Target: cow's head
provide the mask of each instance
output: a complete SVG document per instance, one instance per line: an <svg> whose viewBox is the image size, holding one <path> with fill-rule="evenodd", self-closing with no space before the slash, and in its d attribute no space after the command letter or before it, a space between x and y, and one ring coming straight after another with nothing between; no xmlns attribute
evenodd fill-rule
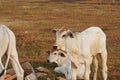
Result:
<svg viewBox="0 0 120 80"><path fill-rule="evenodd" d="M65 62L68 57L67 56L67 52L62 50L51 50L46 52L48 53L46 54L50 54L49 55L47 59L47 62L53 63L54 62L58 64L59 65L60 65Z"/></svg>
<svg viewBox="0 0 120 80"><path fill-rule="evenodd" d="M67 28L63 27L60 29L54 29L53 32L56 36L56 41L53 47L53 49L61 49L65 50L65 40L68 38L74 38L73 32Z"/></svg>

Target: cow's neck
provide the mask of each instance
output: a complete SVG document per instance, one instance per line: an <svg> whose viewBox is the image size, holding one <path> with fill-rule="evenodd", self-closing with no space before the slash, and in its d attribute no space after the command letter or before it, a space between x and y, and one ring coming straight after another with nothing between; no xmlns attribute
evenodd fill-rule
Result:
<svg viewBox="0 0 120 80"><path fill-rule="evenodd" d="M70 60L69 61L67 57L65 60L60 60L59 66L64 66L65 68L67 63L68 64Z"/></svg>
<svg viewBox="0 0 120 80"><path fill-rule="evenodd" d="M71 53L78 54L80 53L78 53L80 50L80 42L82 41L78 40L75 36L74 38L67 38L65 44L66 42L65 46L66 50Z"/></svg>

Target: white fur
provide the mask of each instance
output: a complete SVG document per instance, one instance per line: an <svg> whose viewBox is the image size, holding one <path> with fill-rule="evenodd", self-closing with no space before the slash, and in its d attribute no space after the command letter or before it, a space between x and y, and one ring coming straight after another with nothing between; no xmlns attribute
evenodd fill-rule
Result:
<svg viewBox="0 0 120 80"><path fill-rule="evenodd" d="M74 33L70 30L69 29L64 31L60 32L63 28L62 28L58 30L56 30L56 41L55 46L59 47L57 48L59 49L63 49L69 52L71 54L69 54L71 61L76 65L74 66L78 67L79 61L84 61L85 65L85 75L84 79L87 80L89 80L90 75L89 77L91 71L90 68L90 64L91 66L93 56L95 57L99 52L102 58L102 68L103 76L104 80L107 80L107 58L106 41L106 36L104 32L98 27L91 27L81 32L76 32ZM72 68L72 80L76 80L76 69L73 65ZM73 38L66 34L71 33L73 36ZM97 75L94 75L94 80L98 79L97 78ZM95 58L96 61L95 62L96 67L98 66L97 63L97 59ZM65 37L61 37L64 35L66 35Z"/></svg>
<svg viewBox="0 0 120 80"><path fill-rule="evenodd" d="M0 72L2 72L2 70L7 70L6 69L8 65L9 60L9 58L15 71L17 76L17 80L23 80L24 72L19 62L18 57L17 51L16 48L16 41L14 33L8 28L4 25L0 25ZM6 52L7 56L7 60L5 66L5 68L3 65L1 59ZM6 72L6 71L5 72L0 78L0 80L5 80L4 77L4 76Z"/></svg>
<svg viewBox="0 0 120 80"><path fill-rule="evenodd" d="M68 53L64 53L64 52L60 50L56 50L58 51L51 52L48 58L48 59L50 62L54 62L58 64L58 65L59 66L54 69L56 72L64 74L67 79L68 80L70 80L72 76L71 67L71 63L72 65L70 58L69 60L69 56ZM85 68L85 64L81 63L80 63L79 67L77 69L77 78L79 79L83 79L84 78ZM66 56L64 57L60 56L59 52L60 53L62 53ZM55 54L56 52L56 56Z"/></svg>

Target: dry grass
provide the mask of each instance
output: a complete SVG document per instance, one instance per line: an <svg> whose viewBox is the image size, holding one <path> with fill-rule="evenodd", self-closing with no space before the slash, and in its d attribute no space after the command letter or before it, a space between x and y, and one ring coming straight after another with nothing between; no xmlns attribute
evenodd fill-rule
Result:
<svg viewBox="0 0 120 80"><path fill-rule="evenodd" d="M107 36L108 59L108 64L109 70L108 75L109 73L109 80L119 80L120 78L120 28L120 5L116 4L92 4L86 3L88 4L82 4L81 2L77 1L73 2L69 2L59 1L60 2L54 1L50 1L28 0L30 1L24 0L16 0L18 1L12 0L7 1L1 0L0 1L0 23L8 26L15 33L17 40L17 51L18 49L19 57L21 62L28 61L29 61L36 67L41 65L48 68L52 71L55 66L49 64L45 62L46 60L47 55L45 54L46 50L50 49L52 46L55 40L55 38L51 31L54 28L59 28L63 26L68 26L71 30L76 31L81 31L89 27L90 26L100 26L105 32ZM54 80L57 75L53 72L54 73L50 75L52 80ZM99 75L99 80L101 80L100 73Z"/></svg>

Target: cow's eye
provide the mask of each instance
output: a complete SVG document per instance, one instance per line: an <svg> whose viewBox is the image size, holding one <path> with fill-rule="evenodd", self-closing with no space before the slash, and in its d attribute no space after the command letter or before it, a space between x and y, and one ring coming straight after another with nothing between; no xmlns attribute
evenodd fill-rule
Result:
<svg viewBox="0 0 120 80"><path fill-rule="evenodd" d="M61 57L65 57L64 53L60 53Z"/></svg>
<svg viewBox="0 0 120 80"><path fill-rule="evenodd" d="M61 36L64 37L66 37L66 35Z"/></svg>
<svg viewBox="0 0 120 80"><path fill-rule="evenodd" d="M55 56L57 53L54 53Z"/></svg>

